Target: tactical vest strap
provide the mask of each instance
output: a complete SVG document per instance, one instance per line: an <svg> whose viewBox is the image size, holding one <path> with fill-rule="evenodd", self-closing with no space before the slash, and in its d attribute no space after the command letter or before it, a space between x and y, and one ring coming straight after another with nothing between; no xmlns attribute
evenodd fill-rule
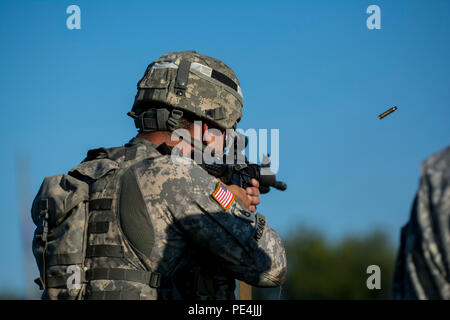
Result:
<svg viewBox="0 0 450 320"><path fill-rule="evenodd" d="M87 300L140 300L140 293L136 291L93 291L95 292L86 293L85 298Z"/></svg>
<svg viewBox="0 0 450 320"><path fill-rule="evenodd" d="M90 211L99 210L110 210L112 207L112 200L114 200L109 198L105 198L103 199L94 199L89 201L89 209Z"/></svg>
<svg viewBox="0 0 450 320"><path fill-rule="evenodd" d="M48 266L59 265L70 265L80 263L81 260L82 262L84 257L83 257L82 253L77 253L73 254L58 254L48 255L46 258L46 263Z"/></svg>
<svg viewBox="0 0 450 320"><path fill-rule="evenodd" d="M107 221L102 221L100 222L90 222L88 228L88 234L92 234L107 233L109 229L109 222Z"/></svg>
<svg viewBox="0 0 450 320"><path fill-rule="evenodd" d="M60 276L48 277L46 280L46 287L48 288L52 288L65 287L67 284L67 280L70 275L62 275L64 276Z"/></svg>
<svg viewBox="0 0 450 320"><path fill-rule="evenodd" d="M86 252L86 257L107 257L122 258L123 256L123 249L121 246L111 245L92 245L87 247Z"/></svg>
<svg viewBox="0 0 450 320"><path fill-rule="evenodd" d="M46 279L46 287L50 288L67 287L67 283L68 279L72 274L69 273L69 274L50 276ZM82 283L86 283L85 273L81 271L80 274L80 282Z"/></svg>
<svg viewBox="0 0 450 320"><path fill-rule="evenodd" d="M97 269L86 270L86 278L88 281L93 280L118 280L131 281L149 285L154 288L160 287L161 277L160 273L154 272L150 272L139 270L126 269L114 268L95 268Z"/></svg>

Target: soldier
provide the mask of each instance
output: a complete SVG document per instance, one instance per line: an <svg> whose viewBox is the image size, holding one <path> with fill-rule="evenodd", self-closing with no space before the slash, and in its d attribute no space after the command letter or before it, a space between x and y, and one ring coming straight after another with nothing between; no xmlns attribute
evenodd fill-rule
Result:
<svg viewBox="0 0 450 320"><path fill-rule="evenodd" d="M35 234L34 251L41 273L38 283L44 288L43 298L50 299L178 299L234 299L235 278L257 287L274 287L283 284L286 270L285 252L278 234L269 226L265 217L255 210L260 201L257 180L252 180L253 186L245 190L235 185L226 185L208 173L187 156L196 148L209 147L219 153L223 150L226 129L234 129L241 118L243 99L239 83L233 71L221 61L191 51L167 53L149 65L138 85L138 92L130 115L139 131L138 136L122 147L90 150L82 163L53 182L44 182L33 204L33 218L38 227ZM69 219L54 219L52 211L59 210L57 198L65 198L62 212L73 211L72 199L80 200L82 196L68 196L74 190L83 190L82 182L88 184L88 210L85 229L84 261L80 261L74 249L80 237L72 236L63 242L64 233L52 234L52 230L66 224L65 230L72 230ZM71 263L81 267L81 287L65 288L68 278L64 269ZM181 130L193 137L195 131L202 133L204 142L172 135ZM72 219L81 216L71 213ZM57 183L60 189L52 191ZM175 150L179 156L173 156Z"/></svg>
<svg viewBox="0 0 450 320"><path fill-rule="evenodd" d="M429 157L422 165L420 185L412 207L410 221L402 228L401 237L401 244L397 259L394 277L394 299L450 299L450 147L447 148Z"/></svg>

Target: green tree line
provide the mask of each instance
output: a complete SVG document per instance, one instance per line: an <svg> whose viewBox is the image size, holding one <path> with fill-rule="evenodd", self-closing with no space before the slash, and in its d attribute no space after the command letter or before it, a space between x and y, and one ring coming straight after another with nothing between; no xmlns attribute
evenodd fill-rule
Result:
<svg viewBox="0 0 450 320"><path fill-rule="evenodd" d="M375 230L365 235L355 235L345 236L336 242L326 239L320 232L305 227L301 227L284 239L288 264L288 267L285 284L280 288L269 289L253 288L253 299L386 299L392 299L392 282L395 263L396 251L393 247L386 232ZM366 285L367 279L372 275L365 273L369 265L376 265L380 267L381 273L381 289L369 290Z"/></svg>

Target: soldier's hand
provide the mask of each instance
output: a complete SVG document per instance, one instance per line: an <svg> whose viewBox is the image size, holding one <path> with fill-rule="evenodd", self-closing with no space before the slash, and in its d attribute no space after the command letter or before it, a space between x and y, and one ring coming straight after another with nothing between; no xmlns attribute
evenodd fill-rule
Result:
<svg viewBox="0 0 450 320"><path fill-rule="evenodd" d="M236 185L225 185L227 189L231 191L235 195L236 199L240 201L244 206L252 212L256 212L256 207L260 202L259 182L255 179L251 180L253 187L248 187L244 189Z"/></svg>
<svg viewBox="0 0 450 320"><path fill-rule="evenodd" d="M246 188L247 196L250 202L249 210L252 212L256 212L256 206L261 202L260 198L259 183L256 179L252 179L251 182L253 187L248 187Z"/></svg>
<svg viewBox="0 0 450 320"><path fill-rule="evenodd" d="M236 185L229 185L223 184L229 191L233 193L237 201L238 199L246 208L250 210L251 203L247 196L247 194L246 190Z"/></svg>

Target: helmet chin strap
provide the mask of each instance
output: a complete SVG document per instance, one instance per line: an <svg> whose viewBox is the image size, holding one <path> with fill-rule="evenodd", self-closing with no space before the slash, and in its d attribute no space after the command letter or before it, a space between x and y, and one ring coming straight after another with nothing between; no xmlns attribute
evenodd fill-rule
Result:
<svg viewBox="0 0 450 320"><path fill-rule="evenodd" d="M183 115L183 111L175 109L173 109L170 111L166 108L153 108L143 112L138 115L135 114L135 112L128 112L127 115L133 118L135 123L136 128L137 128L142 132L167 131L174 131L180 127L180 120Z"/></svg>

